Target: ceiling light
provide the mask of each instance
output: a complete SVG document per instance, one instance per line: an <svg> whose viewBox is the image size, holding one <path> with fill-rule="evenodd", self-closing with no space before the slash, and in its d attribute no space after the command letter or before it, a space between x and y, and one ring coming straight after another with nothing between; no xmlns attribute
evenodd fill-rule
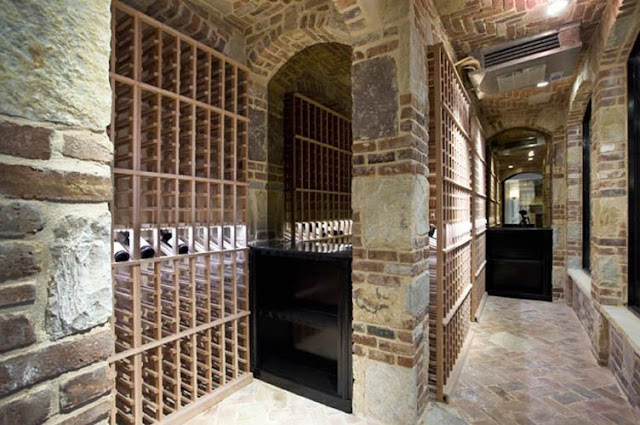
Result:
<svg viewBox="0 0 640 425"><path fill-rule="evenodd" d="M513 165L509 165L508 167L509 169L513 169L515 167Z"/></svg>
<svg viewBox="0 0 640 425"><path fill-rule="evenodd" d="M533 161L534 158L533 157L529 157L528 160L529 161Z"/></svg>
<svg viewBox="0 0 640 425"><path fill-rule="evenodd" d="M544 81L537 83L536 87L537 86L538 88L542 88L548 86L549 84L549 82L547 81Z"/></svg>
<svg viewBox="0 0 640 425"><path fill-rule="evenodd" d="M547 10L548 14L553 16L558 14L568 6L570 1L568 0L549 0L549 2Z"/></svg>
<svg viewBox="0 0 640 425"><path fill-rule="evenodd" d="M534 152L532 149L528 154L529 157L533 157L534 156Z"/></svg>

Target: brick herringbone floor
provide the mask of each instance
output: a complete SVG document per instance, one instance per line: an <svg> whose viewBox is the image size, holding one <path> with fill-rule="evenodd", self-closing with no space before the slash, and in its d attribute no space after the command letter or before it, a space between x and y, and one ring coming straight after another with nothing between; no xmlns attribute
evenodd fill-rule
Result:
<svg viewBox="0 0 640 425"><path fill-rule="evenodd" d="M472 425L531 425L535 424L554 425L640 425L640 416L631 407L619 389L613 376L607 368L598 366L591 352L586 334L572 309L561 302L556 303L489 297L479 323L475 328L475 336L459 380L451 399L451 406Z"/></svg>

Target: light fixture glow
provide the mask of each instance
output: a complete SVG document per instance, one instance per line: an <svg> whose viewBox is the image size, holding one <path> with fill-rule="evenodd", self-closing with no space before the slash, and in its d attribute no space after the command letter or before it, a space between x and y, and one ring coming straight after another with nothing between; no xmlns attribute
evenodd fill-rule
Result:
<svg viewBox="0 0 640 425"><path fill-rule="evenodd" d="M529 157L533 157L534 156L534 152L532 149L528 154Z"/></svg>
<svg viewBox="0 0 640 425"><path fill-rule="evenodd" d="M549 82L547 81L544 81L537 83L536 87L537 86L538 88L542 88L548 86L549 84Z"/></svg>
<svg viewBox="0 0 640 425"><path fill-rule="evenodd" d="M513 165L509 165L508 167L509 169L513 169L515 167Z"/></svg>
<svg viewBox="0 0 640 425"><path fill-rule="evenodd" d="M528 160L529 161L533 161L534 158L533 157L529 157Z"/></svg>
<svg viewBox="0 0 640 425"><path fill-rule="evenodd" d="M568 0L549 0L549 2L547 10L548 14L552 16L558 14L568 6L570 1Z"/></svg>

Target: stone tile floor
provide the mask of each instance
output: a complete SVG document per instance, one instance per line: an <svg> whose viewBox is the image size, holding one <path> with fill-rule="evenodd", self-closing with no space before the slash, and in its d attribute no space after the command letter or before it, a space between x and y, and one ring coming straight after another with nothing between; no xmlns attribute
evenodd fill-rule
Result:
<svg viewBox="0 0 640 425"><path fill-rule="evenodd" d="M464 424L477 425L640 425L640 419L619 389L609 369L598 366L591 352L586 334L572 309L565 304L489 297L479 324L475 325L475 335L461 375L449 405L445 407L431 403L426 425ZM272 386L256 379L251 384L190 421L187 425L384 425L349 415Z"/></svg>
<svg viewBox="0 0 640 425"><path fill-rule="evenodd" d="M368 421L323 405L255 379L252 383L188 422L187 425L349 425L381 425L376 422Z"/></svg>
<svg viewBox="0 0 640 425"><path fill-rule="evenodd" d="M640 416L633 410L616 383L614 376L607 368L598 366L591 352L587 336L573 310L567 304L489 297L479 323L475 327L475 332L470 351L449 404L471 425L509 424L520 425L542 424L547 425L640 425Z"/></svg>

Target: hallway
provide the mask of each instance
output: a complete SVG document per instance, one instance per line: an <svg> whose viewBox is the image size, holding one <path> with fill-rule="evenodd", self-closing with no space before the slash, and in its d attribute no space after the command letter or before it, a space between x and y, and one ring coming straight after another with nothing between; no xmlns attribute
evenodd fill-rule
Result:
<svg viewBox="0 0 640 425"><path fill-rule="evenodd" d="M640 417L632 409L607 368L598 366L590 350L585 332L572 309L564 304L493 297L489 297L475 332L470 350L450 404L471 424L480 425L498 424L545 425L559 424L602 425L607 424L630 425L640 423Z"/></svg>

